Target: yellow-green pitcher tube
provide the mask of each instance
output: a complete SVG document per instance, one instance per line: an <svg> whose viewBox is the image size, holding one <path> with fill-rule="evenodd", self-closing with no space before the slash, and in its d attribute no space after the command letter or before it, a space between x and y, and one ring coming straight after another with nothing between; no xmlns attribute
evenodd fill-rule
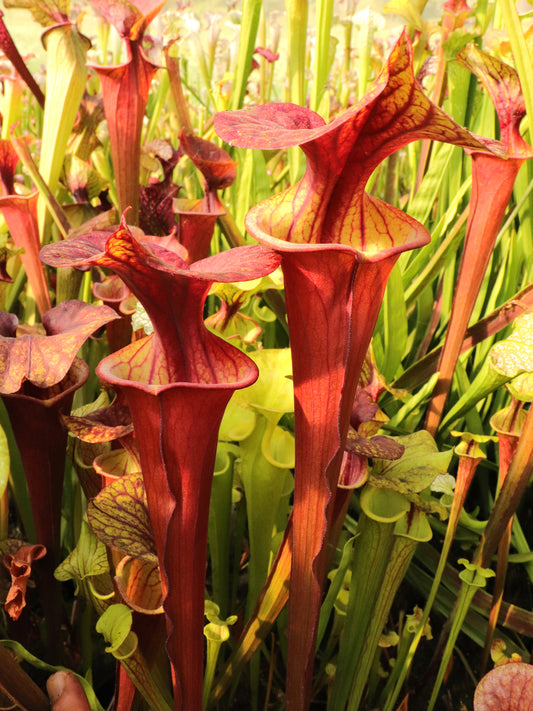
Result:
<svg viewBox="0 0 533 711"><path fill-rule="evenodd" d="M86 58L90 43L86 37L80 34L72 23L63 23L47 29L43 35L42 40L47 53L47 73L46 96L43 124L42 144L39 171L52 192L56 193L69 138L85 88L87 79ZM50 217L44 200L40 199L38 205L38 224L41 243L49 242Z"/></svg>
<svg viewBox="0 0 533 711"><path fill-rule="evenodd" d="M23 96L24 85L20 79L15 76L4 77L3 98L1 105L2 117L2 124L0 138L3 140L8 140L11 127L20 121L22 116Z"/></svg>

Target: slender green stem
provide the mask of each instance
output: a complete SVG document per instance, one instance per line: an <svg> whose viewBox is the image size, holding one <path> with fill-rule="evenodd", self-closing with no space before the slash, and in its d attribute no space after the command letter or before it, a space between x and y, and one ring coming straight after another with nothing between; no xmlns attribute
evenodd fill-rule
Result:
<svg viewBox="0 0 533 711"><path fill-rule="evenodd" d="M25 286L27 277L25 270L20 268L15 278L14 282L10 285L5 301L5 310L10 313L16 311L15 306Z"/></svg>
<svg viewBox="0 0 533 711"><path fill-rule="evenodd" d="M490 653L495 630L499 619L503 598L505 581L506 577L509 560L509 552L511 540L513 519L511 519L498 548L498 552L496 566L496 580L495 578L492 600L492 606L489 617L481 666L481 675L485 674L486 668Z"/></svg>
<svg viewBox="0 0 533 711"><path fill-rule="evenodd" d="M11 463L10 474L10 484L14 502L21 520L27 540L34 542L36 538L32 512L24 470L17 445L12 430L8 414L3 403L0 400L0 426L4 429L9 445L10 459Z"/></svg>
<svg viewBox="0 0 533 711"><path fill-rule="evenodd" d="M308 0L286 0L287 25L289 41L287 70L288 82L288 100L293 103L305 106L305 76L307 41L308 7ZM300 166L303 161L302 153L296 146L288 149L290 176L292 184L296 181L300 171Z"/></svg>
<svg viewBox="0 0 533 711"><path fill-rule="evenodd" d="M463 584L461 588L455 609L452 626L444 650L443 649L441 664L433 688L431 697L426 711L432 711L436 703L457 638L460 632L474 596L478 588L472 585Z"/></svg>
<svg viewBox="0 0 533 711"><path fill-rule="evenodd" d="M142 143L148 143L154 139L165 103L168 92L170 87L170 83L168 73L164 71L160 71L158 75L158 80L156 84L157 88L157 94L149 120L148 126Z"/></svg>
<svg viewBox="0 0 533 711"><path fill-rule="evenodd" d="M219 654L221 643L208 638L207 645L205 668L203 688L203 710L207 709L209 700L209 696L213 682L216 665Z"/></svg>
<svg viewBox="0 0 533 711"><path fill-rule="evenodd" d="M321 103L322 98L326 89L330 65L330 53L331 31L334 4L332 0L317 0L316 7L316 43L313 67L314 80L312 84L311 91L310 106L313 110L318 111Z"/></svg>
<svg viewBox="0 0 533 711"><path fill-rule="evenodd" d="M9 490L7 487L4 491L0 496L0 540L4 540L8 538L9 532Z"/></svg>

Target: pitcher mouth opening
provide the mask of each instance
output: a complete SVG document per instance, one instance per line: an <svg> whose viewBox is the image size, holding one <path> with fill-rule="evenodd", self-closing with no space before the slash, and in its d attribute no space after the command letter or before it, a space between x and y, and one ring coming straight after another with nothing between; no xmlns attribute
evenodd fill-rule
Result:
<svg viewBox="0 0 533 711"><path fill-rule="evenodd" d="M190 389L237 389L246 387L254 383L258 376L257 366L248 356L220 338L220 348L226 352L223 360L219 363L215 361L209 371L205 370L206 378L179 377L186 374L172 374L165 360L164 354L154 349L155 335L152 334L127 346L103 359L97 367L96 371L99 377L114 387L135 387L157 395L166 390L178 387ZM216 373L218 365L221 372Z"/></svg>

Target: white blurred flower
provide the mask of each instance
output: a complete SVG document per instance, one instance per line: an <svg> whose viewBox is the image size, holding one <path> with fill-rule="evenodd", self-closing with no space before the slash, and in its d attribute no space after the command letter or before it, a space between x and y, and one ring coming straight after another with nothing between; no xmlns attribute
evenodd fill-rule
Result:
<svg viewBox="0 0 533 711"><path fill-rule="evenodd" d="M136 305L135 311L132 315L132 325L133 331L137 331L143 329L146 335L152 334L154 330L152 324L144 308L139 301Z"/></svg>
<svg viewBox="0 0 533 711"><path fill-rule="evenodd" d="M437 475L430 487L433 493L440 493L452 496L455 488L455 479L451 474L446 473Z"/></svg>

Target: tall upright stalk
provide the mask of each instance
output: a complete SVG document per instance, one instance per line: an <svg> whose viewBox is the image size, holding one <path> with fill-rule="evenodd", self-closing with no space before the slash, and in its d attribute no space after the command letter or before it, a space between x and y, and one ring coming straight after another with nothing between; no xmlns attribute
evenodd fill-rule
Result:
<svg viewBox="0 0 533 711"><path fill-rule="evenodd" d="M484 532L472 560L472 567L484 569L489 567L508 526L529 483L533 470L533 407L529 408L523 430L506 477L490 515ZM456 639L460 631L476 588L465 582L462 587L455 607L449 619L451 623L446 627L447 637L446 645L427 711L432 711L436 703L446 668L450 659Z"/></svg>

